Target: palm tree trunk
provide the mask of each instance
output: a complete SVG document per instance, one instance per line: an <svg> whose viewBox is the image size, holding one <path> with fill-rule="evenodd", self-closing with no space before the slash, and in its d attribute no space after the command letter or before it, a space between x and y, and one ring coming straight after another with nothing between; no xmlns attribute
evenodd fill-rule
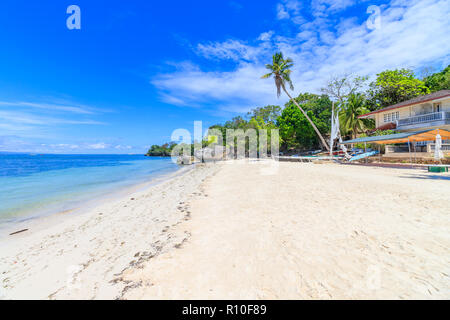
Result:
<svg viewBox="0 0 450 320"><path fill-rule="evenodd" d="M293 102L301 111L306 118L310 123L318 136L322 143L329 152L330 150L330 149L328 145L325 141L320 132L317 128L313 122L308 116L306 113L295 100L296 99L293 99L287 91L283 85L283 89L284 91Z"/></svg>

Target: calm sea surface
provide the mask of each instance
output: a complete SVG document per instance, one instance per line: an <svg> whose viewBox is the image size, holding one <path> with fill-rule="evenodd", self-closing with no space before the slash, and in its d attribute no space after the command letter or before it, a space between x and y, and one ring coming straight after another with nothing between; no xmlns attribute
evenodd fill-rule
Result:
<svg viewBox="0 0 450 320"><path fill-rule="evenodd" d="M151 158L140 155L46 155L0 154L0 223L24 220L47 213L73 209L83 203L97 197L106 196L115 191L171 173L179 169L177 165L171 162L171 158Z"/></svg>

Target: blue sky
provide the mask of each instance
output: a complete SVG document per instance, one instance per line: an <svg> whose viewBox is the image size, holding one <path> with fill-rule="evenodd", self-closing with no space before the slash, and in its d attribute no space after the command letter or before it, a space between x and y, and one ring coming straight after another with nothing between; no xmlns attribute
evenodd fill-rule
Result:
<svg viewBox="0 0 450 320"><path fill-rule="evenodd" d="M318 92L330 77L350 72L372 76L387 68L410 67L417 71L428 65L438 69L450 63L450 6L448 0L403 0L381 1L372 0L186 1L67 1L3 0L0 5L0 151L52 152L63 153L143 153L152 144L169 141L173 130L179 128L193 129L193 120L202 120L205 127L228 119L258 106L286 103L286 97L276 98L272 81L259 79L273 52L281 50L296 62L293 77L296 94L305 91ZM66 9L73 3L81 8L81 30L68 30ZM366 9L372 5L379 6L381 17L379 28L368 28L366 21L370 15Z"/></svg>

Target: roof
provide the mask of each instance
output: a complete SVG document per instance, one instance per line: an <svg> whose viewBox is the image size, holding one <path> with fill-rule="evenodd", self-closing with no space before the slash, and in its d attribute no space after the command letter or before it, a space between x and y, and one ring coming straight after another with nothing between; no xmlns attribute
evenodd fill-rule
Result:
<svg viewBox="0 0 450 320"><path fill-rule="evenodd" d="M363 118L368 116L374 114L391 110L416 104L422 103L438 99L441 99L446 97L450 97L450 90L441 90L430 94L417 97L388 107L378 110L362 115L358 116L358 118Z"/></svg>
<svg viewBox="0 0 450 320"><path fill-rule="evenodd" d="M412 132L406 132L388 135L384 135L367 137L363 137L355 139L349 140L342 142L345 144L349 144L369 142L381 144L385 144L404 143L409 141L413 142L422 141L432 141L436 139L436 135L439 133L444 141L450 139L450 131L445 130L441 129L427 129L429 130L424 130Z"/></svg>

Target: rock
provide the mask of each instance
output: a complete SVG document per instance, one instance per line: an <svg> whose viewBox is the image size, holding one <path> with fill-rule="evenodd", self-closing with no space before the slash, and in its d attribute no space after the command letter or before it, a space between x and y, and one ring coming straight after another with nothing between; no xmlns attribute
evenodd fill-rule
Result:
<svg viewBox="0 0 450 320"><path fill-rule="evenodd" d="M191 165L192 163L192 158L189 156L181 156L177 159L177 163L181 165Z"/></svg>

